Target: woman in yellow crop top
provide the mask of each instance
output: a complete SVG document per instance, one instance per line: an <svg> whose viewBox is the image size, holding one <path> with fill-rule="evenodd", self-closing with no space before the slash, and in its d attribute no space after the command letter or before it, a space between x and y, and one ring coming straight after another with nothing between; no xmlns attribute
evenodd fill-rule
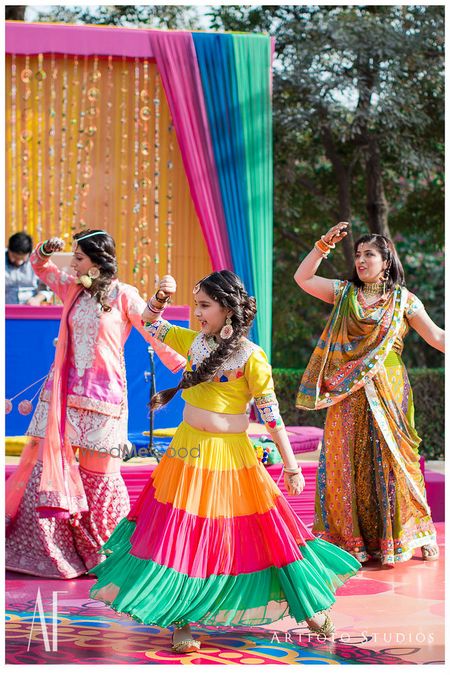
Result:
<svg viewBox="0 0 450 675"><path fill-rule="evenodd" d="M361 567L351 554L313 536L293 511L259 460L245 430L248 426L247 403L253 398L283 459L285 485L291 495L300 493L305 485L279 414L270 366L263 350L246 337L256 313L256 303L235 273L226 270L205 276L194 288L197 318L200 323L200 332L174 326L161 318L161 313L177 286L171 276L163 277L158 291L149 302L142 318L151 334L187 358L187 365L178 386L154 395L151 407L162 407L181 389L185 405L184 416L170 446L127 518L122 520L103 549L108 558L91 571L99 577L90 595L146 624L174 625L172 647L179 653L197 651L201 644L191 636L190 622L205 625L263 625L290 615L300 622L306 621L311 631L328 636L335 629L326 610L335 602L334 591Z"/></svg>

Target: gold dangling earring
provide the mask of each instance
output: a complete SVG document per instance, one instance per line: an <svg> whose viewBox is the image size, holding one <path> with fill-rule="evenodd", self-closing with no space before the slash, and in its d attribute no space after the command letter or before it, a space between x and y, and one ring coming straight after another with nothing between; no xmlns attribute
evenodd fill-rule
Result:
<svg viewBox="0 0 450 675"><path fill-rule="evenodd" d="M233 335L234 331L232 324L231 318L227 317L225 324L222 328L219 334L221 339L225 340L229 339Z"/></svg>
<svg viewBox="0 0 450 675"><path fill-rule="evenodd" d="M383 278L383 297L386 293L386 284L389 279L390 264L388 262L388 266L386 268Z"/></svg>
<svg viewBox="0 0 450 675"><path fill-rule="evenodd" d="M78 278L77 283L81 284L84 288L89 289L92 285L92 280L90 276L86 275L82 275Z"/></svg>
<svg viewBox="0 0 450 675"><path fill-rule="evenodd" d="M100 270L96 267L91 267L88 271L88 275L81 275L78 280L78 283L83 284L84 288L88 289L92 286L93 280L98 279L100 275Z"/></svg>

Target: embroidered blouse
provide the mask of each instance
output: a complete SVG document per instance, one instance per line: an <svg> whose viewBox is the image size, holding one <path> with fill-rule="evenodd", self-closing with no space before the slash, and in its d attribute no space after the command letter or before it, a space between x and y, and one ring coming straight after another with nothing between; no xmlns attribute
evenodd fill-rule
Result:
<svg viewBox="0 0 450 675"><path fill-rule="evenodd" d="M278 429L284 426L279 412L279 408L275 393L271 367L265 353L259 346L244 338L236 351L228 357L211 381L204 382L182 391L182 399L196 407L213 412L232 414L241 414L246 412L248 402L253 398L268 429ZM144 324L146 330L155 338L167 344L187 359L186 371L195 371L199 364L210 354L211 350L203 333L173 325L162 318L154 322Z"/></svg>
<svg viewBox="0 0 450 675"><path fill-rule="evenodd" d="M102 312L96 298L84 291L77 297L68 316L70 340L69 349L68 397L67 404L72 407L91 410L115 417L120 417L122 406L126 401L126 375L123 348L133 325L149 342L149 333L142 327L141 315L146 305L136 288L116 280L112 282L108 298L111 308L111 312ZM39 254L37 246L30 259L36 273L64 303L70 286L77 282L75 277L62 271L48 258L43 259ZM40 395L42 400L50 400L53 378L53 366Z"/></svg>

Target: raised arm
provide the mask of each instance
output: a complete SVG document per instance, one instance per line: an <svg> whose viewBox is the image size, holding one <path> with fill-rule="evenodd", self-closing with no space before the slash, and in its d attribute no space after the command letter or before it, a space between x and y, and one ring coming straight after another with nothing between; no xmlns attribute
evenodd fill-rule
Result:
<svg viewBox="0 0 450 675"><path fill-rule="evenodd" d="M158 290L156 292L149 300L142 314L142 320L145 322L152 323L159 319L161 314L175 293L177 288L175 278L169 275L166 275L161 278Z"/></svg>
<svg viewBox="0 0 450 675"><path fill-rule="evenodd" d="M441 352L445 352L445 331L438 326L434 322L422 306L412 317L408 317L408 323L428 344Z"/></svg>
<svg viewBox="0 0 450 675"><path fill-rule="evenodd" d="M294 276L296 283L307 293L330 304L334 304L334 280L321 277L315 274L318 269L323 258L328 256L329 251L340 241L347 235L348 222L339 222L336 226L332 227L315 245L311 251L300 264Z"/></svg>
<svg viewBox="0 0 450 675"><path fill-rule="evenodd" d="M140 296L136 288L124 284L126 301L125 311L128 318L131 323L139 332L143 336L145 340L151 344L163 364L174 373L185 367L186 359L168 345L157 339L144 325L141 317L145 309L146 303Z"/></svg>
<svg viewBox="0 0 450 675"><path fill-rule="evenodd" d="M76 281L75 277L60 270L50 259L52 254L63 250L65 245L64 241L56 236L46 241L36 247L31 255L30 259L34 272L63 302L67 294L70 285Z"/></svg>
<svg viewBox="0 0 450 675"><path fill-rule="evenodd" d="M141 317L144 324L144 328L152 338L161 342L169 346L179 354L186 358L191 346L197 334L197 332L187 328L171 324L160 316L176 291L176 281L172 276L167 275L161 278L159 287L155 294L149 299L145 308L142 313Z"/></svg>

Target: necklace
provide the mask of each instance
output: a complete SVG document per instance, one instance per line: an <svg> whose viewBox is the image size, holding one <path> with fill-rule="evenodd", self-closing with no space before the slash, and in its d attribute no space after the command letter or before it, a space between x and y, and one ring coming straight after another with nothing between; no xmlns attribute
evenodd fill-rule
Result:
<svg viewBox="0 0 450 675"><path fill-rule="evenodd" d="M376 282L374 283L368 283L363 285L362 290L363 296L367 299L371 299L383 295L384 291L384 284L381 282Z"/></svg>
<svg viewBox="0 0 450 675"><path fill-rule="evenodd" d="M214 336L208 335L205 338L206 344L210 351L213 351L218 348L219 344L215 340Z"/></svg>

